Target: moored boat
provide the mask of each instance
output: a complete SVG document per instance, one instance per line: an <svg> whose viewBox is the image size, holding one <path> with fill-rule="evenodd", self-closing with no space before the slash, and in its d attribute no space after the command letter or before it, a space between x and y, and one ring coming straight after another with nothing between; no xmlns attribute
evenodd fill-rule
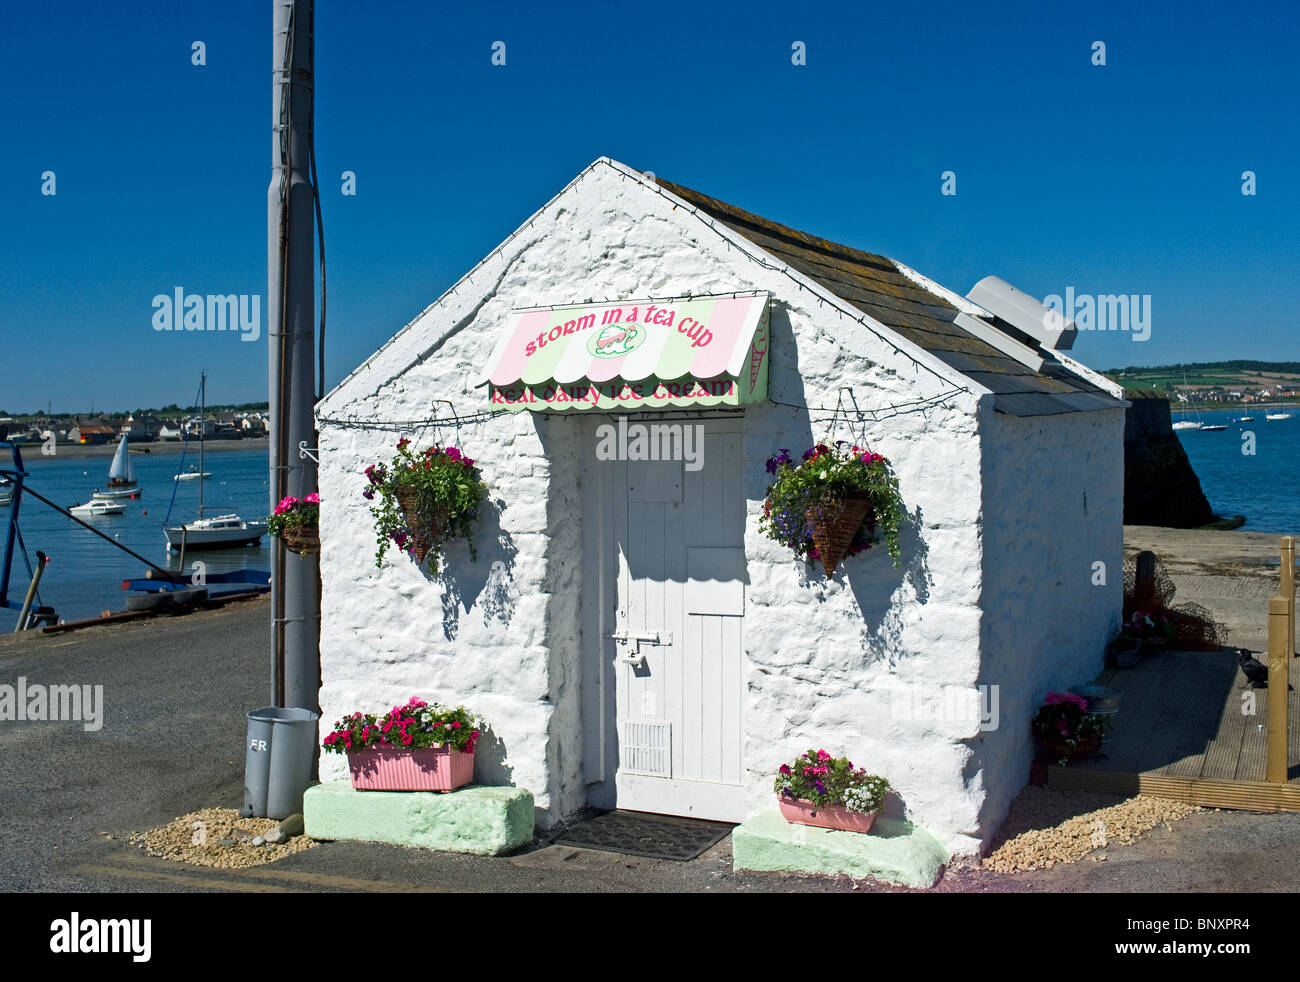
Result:
<svg viewBox="0 0 1300 982"><path fill-rule="evenodd" d="M1277 412L1275 413L1266 413L1265 420L1280 420L1292 418L1293 414L1286 412Z"/></svg>
<svg viewBox="0 0 1300 982"><path fill-rule="evenodd" d="M231 547L258 543L267 530L267 523L263 521L245 521L234 513L208 518L199 518L192 522L165 528L169 550L196 549Z"/></svg>
<svg viewBox="0 0 1300 982"><path fill-rule="evenodd" d="M119 515L123 514L125 509L121 503L95 498L84 504L75 506L69 509L72 514L84 517L97 517Z"/></svg>
<svg viewBox="0 0 1300 982"><path fill-rule="evenodd" d="M267 531L267 521L245 521L238 514L230 513L208 518L204 518L203 491L204 485L202 479L210 476L203 469L204 437L201 427L199 433L199 462L197 471L178 473L175 480L198 479L199 499L197 520L172 526L164 520L164 532L168 550L210 549L251 544L256 545ZM205 410L206 388L206 373L201 375L200 396L201 419Z"/></svg>

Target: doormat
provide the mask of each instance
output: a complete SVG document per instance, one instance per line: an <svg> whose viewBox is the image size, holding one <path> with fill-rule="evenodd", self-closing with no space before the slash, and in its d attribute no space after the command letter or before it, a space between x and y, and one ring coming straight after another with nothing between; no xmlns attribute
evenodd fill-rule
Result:
<svg viewBox="0 0 1300 982"><path fill-rule="evenodd" d="M731 833L733 824L626 811L612 811L568 828L554 843L651 858L685 862L696 858L713 845Z"/></svg>

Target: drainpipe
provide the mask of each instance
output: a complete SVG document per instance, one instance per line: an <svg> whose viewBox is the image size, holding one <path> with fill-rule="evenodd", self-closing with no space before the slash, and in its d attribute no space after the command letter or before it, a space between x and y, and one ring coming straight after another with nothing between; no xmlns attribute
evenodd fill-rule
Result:
<svg viewBox="0 0 1300 982"><path fill-rule="evenodd" d="M273 0L273 114L272 177L268 197L268 374L270 414L269 510L288 494L299 497L318 489L315 462L298 454L299 445L318 446L312 413L315 396L314 262L315 208L310 163L313 104L313 0ZM318 710L319 670L319 574L316 556L288 558L281 539L272 537L272 601L273 705Z"/></svg>

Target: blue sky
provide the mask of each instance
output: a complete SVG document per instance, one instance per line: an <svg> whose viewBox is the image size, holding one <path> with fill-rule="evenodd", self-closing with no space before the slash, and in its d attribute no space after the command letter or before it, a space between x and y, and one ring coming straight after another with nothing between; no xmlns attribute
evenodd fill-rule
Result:
<svg viewBox="0 0 1300 982"><path fill-rule="evenodd" d="M763 3L717 10L698 3L550 5L317 2L317 148L329 265L327 381L331 386L445 289L594 158L606 155L815 234L897 258L960 293L993 272L1030 293L1150 294L1152 337L1140 344L1124 333L1081 333L1074 353L1096 367L1227 358L1300 359L1299 131L1295 95L1300 89L1300 16L1294 3L840 5ZM11 5L0 47L0 410L118 410L192 400L200 368L209 371L209 398L220 403L266 399L266 347L228 334L155 333L151 298L173 291L262 294L266 291L266 193L270 175L271 2L144 3ZM341 195L339 174L356 172L357 195ZM506 67L490 64L492 42L506 42ZM957 195L940 194L942 172L957 174ZM807 66L791 65L792 42L806 43ZM1091 65L1092 42L1106 42L1106 66ZM1257 173L1257 195L1241 194L1244 170ZM205 42L207 65L191 65L193 41ZM41 195L43 171L55 171L57 194Z"/></svg>

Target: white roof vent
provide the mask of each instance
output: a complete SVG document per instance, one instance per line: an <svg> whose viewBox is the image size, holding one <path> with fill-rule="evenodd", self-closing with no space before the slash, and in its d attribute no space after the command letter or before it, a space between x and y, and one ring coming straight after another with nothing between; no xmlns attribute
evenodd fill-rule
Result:
<svg viewBox="0 0 1300 982"><path fill-rule="evenodd" d="M966 297L1018 330L1023 332L1047 347L1059 350L1070 350L1078 333L1074 322L1058 311L1044 305L1038 300L1012 286L997 276L988 276L977 283Z"/></svg>

